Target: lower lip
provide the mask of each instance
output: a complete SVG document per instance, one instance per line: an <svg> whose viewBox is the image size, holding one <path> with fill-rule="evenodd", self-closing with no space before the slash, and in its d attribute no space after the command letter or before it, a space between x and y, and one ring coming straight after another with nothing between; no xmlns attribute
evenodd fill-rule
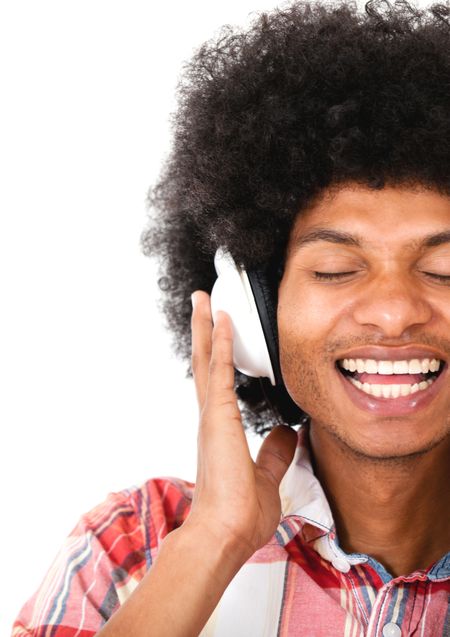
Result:
<svg viewBox="0 0 450 637"><path fill-rule="evenodd" d="M341 380L344 389L355 406L363 410L383 416L400 416L414 413L426 407L434 398L440 390L447 372L446 366L441 373L433 383L426 390L420 390L415 393L408 396L395 398L378 398L367 394L356 387L342 374L337 370L335 370Z"/></svg>

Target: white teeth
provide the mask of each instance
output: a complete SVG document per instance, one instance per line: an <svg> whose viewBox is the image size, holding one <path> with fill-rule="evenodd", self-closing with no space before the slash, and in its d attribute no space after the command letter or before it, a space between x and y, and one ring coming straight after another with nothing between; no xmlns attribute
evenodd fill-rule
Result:
<svg viewBox="0 0 450 637"><path fill-rule="evenodd" d="M422 372L422 368L421 363L418 359L414 359L410 361L409 362L409 374L418 374Z"/></svg>
<svg viewBox="0 0 450 637"><path fill-rule="evenodd" d="M408 374L409 372L409 365L407 361L406 360L404 361L394 361L393 364L393 373L396 374Z"/></svg>
<svg viewBox="0 0 450 637"><path fill-rule="evenodd" d="M375 384L371 386L371 392L373 396L377 397L381 397L382 393L382 386L377 384Z"/></svg>
<svg viewBox="0 0 450 637"><path fill-rule="evenodd" d="M346 359L339 361L339 365L344 369L352 372L383 375L408 374L415 375L420 374L433 373L438 371L442 362L438 359L427 359L416 359L396 361L388 361L384 360L380 361L373 359ZM348 379L352 384L365 393L378 398L392 399L408 396L417 392L426 390L435 380L435 378L409 384L407 383L393 384L363 383L356 378L348 377Z"/></svg>
<svg viewBox="0 0 450 637"><path fill-rule="evenodd" d="M392 398L404 397L426 389L434 382L434 379L429 379L426 381L421 381L420 383L408 384L407 383L401 384L376 384L362 383L359 381L349 377L350 382L363 392L375 397Z"/></svg>
<svg viewBox="0 0 450 637"><path fill-rule="evenodd" d="M411 388L412 386L407 384L403 384L402 386L401 384L400 395L403 397L409 395L411 392Z"/></svg>
<svg viewBox="0 0 450 637"><path fill-rule="evenodd" d="M387 398L391 397L391 390L393 388L389 385L382 385L381 388L383 397L386 398Z"/></svg>
<svg viewBox="0 0 450 637"><path fill-rule="evenodd" d="M401 389L401 385L395 384L397 385L391 385L391 389L390 396L393 398L398 398L400 395Z"/></svg>
<svg viewBox="0 0 450 637"><path fill-rule="evenodd" d="M440 361L436 359L434 359L430 361L429 367L429 371L431 372L435 372L439 370L440 366Z"/></svg>
<svg viewBox="0 0 450 637"><path fill-rule="evenodd" d="M373 374L378 373L378 366L377 361L368 359L364 361L365 368L365 372L368 373Z"/></svg>
<svg viewBox="0 0 450 637"><path fill-rule="evenodd" d="M381 374L385 375L389 375L393 374L393 363L390 361L380 361L378 364L378 373Z"/></svg>
<svg viewBox="0 0 450 637"><path fill-rule="evenodd" d="M416 374L432 372L437 372L440 367L441 361L437 359L418 359L395 361L385 361L387 360L378 361L374 359L345 359L338 362L343 369L352 372L387 375L398 374Z"/></svg>

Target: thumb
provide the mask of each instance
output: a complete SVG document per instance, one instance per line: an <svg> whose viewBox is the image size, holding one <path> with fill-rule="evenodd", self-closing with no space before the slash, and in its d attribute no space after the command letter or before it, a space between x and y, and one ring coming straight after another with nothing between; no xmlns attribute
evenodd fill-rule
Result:
<svg viewBox="0 0 450 637"><path fill-rule="evenodd" d="M256 460L256 465L271 475L276 485L278 486L293 459L298 439L297 433L292 429L285 425L279 425L274 428L265 439L258 453Z"/></svg>

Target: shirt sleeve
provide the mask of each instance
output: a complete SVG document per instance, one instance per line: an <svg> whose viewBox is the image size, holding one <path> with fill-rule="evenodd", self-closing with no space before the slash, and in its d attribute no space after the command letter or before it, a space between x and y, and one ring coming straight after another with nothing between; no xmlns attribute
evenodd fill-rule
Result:
<svg viewBox="0 0 450 637"><path fill-rule="evenodd" d="M149 481L142 487L111 494L106 501L84 516L66 540L38 590L24 606L13 626L12 637L92 637L130 595L144 576L155 558L162 539L172 530L182 524L190 508L193 487L190 483L173 479L157 479Z"/></svg>

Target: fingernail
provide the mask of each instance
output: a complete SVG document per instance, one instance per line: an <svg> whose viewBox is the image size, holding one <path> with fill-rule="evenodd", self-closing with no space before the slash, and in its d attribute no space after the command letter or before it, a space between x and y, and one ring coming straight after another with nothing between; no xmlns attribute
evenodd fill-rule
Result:
<svg viewBox="0 0 450 637"><path fill-rule="evenodd" d="M194 291L191 295L191 301L192 307L194 310L197 302L197 297L195 292Z"/></svg>

